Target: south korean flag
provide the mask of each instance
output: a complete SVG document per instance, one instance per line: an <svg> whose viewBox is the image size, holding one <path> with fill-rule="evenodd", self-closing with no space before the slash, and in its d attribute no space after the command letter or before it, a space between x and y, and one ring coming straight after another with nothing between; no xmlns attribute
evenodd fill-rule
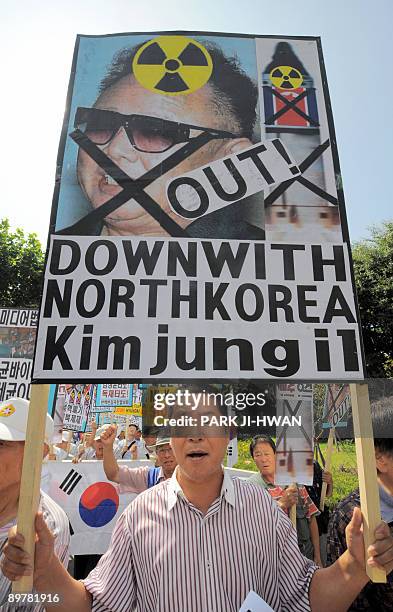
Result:
<svg viewBox="0 0 393 612"><path fill-rule="evenodd" d="M133 493L120 493L120 486L107 480L101 461L87 461L77 464L68 461L58 462L46 462L43 466L41 485L41 489L51 497L66 513L70 522L72 534L70 548L70 554L103 554L108 549L112 532L118 518L125 508L137 495ZM151 461L128 461L120 463L133 468L144 465L151 466Z"/></svg>

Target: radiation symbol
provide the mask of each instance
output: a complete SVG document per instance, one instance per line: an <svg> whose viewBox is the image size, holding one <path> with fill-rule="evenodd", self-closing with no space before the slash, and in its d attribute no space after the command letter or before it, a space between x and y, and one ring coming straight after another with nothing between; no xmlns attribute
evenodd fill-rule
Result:
<svg viewBox="0 0 393 612"><path fill-rule="evenodd" d="M4 406L0 409L0 416L4 417L8 417L12 415L15 411L15 409L13 405L11 404Z"/></svg>
<svg viewBox="0 0 393 612"><path fill-rule="evenodd" d="M278 88L283 89L295 89L301 86L303 81L303 77L301 73L297 69L290 66L279 66L270 71L270 79L273 85Z"/></svg>
<svg viewBox="0 0 393 612"><path fill-rule="evenodd" d="M189 38L182 36L160 36L148 42L140 48L136 54L132 64L134 76L141 85L152 92L171 96L188 94L193 92L205 85L211 75L213 66L210 55L203 45Z"/></svg>

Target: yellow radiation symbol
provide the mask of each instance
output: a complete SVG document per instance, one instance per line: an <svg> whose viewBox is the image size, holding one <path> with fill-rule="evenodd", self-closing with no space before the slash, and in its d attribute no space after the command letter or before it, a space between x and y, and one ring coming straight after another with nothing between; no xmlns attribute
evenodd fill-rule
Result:
<svg viewBox="0 0 393 612"><path fill-rule="evenodd" d="M160 36L148 42L141 47L136 54L132 65L134 76L141 85L152 92L172 96L189 94L204 86L211 76L213 66L211 56L201 43L183 36Z"/></svg>
<svg viewBox="0 0 393 612"><path fill-rule="evenodd" d="M15 409L13 405L9 404L0 408L0 416L4 417L8 417L12 415L15 411Z"/></svg>
<svg viewBox="0 0 393 612"><path fill-rule="evenodd" d="M290 66L279 66L270 71L270 79L273 85L278 88L283 89L295 89L301 86L303 82L303 77L301 73L297 69Z"/></svg>

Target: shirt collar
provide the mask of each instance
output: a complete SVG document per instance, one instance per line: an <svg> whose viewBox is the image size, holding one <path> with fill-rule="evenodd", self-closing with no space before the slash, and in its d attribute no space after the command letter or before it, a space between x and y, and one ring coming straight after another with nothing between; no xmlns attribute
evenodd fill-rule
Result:
<svg viewBox="0 0 393 612"><path fill-rule="evenodd" d="M179 495L186 499L176 476L178 468L178 465L169 481L168 488L168 511L172 510L176 503ZM224 475L221 489L219 497L226 500L226 502L235 507L235 503L236 499L235 494L234 484L232 479L227 471L223 468L223 473Z"/></svg>
<svg viewBox="0 0 393 612"><path fill-rule="evenodd" d="M381 516L384 521L390 524L393 520L393 496L388 493L380 484L379 486L379 491L381 511Z"/></svg>

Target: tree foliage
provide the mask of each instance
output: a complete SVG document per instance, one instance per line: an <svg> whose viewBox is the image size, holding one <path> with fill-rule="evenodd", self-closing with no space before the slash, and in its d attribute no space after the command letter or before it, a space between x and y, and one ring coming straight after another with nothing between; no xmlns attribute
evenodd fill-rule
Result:
<svg viewBox="0 0 393 612"><path fill-rule="evenodd" d="M353 249L353 255L356 285L359 304L368 376L378 378L393 376L393 221L386 221L381 227L376 226L371 229L371 238L357 243Z"/></svg>
<svg viewBox="0 0 393 612"><path fill-rule="evenodd" d="M42 276L44 267L44 254L40 243L35 233L26 235L22 229L11 230L8 219L2 219L0 223L0 303L1 307L38 307L41 295Z"/></svg>

